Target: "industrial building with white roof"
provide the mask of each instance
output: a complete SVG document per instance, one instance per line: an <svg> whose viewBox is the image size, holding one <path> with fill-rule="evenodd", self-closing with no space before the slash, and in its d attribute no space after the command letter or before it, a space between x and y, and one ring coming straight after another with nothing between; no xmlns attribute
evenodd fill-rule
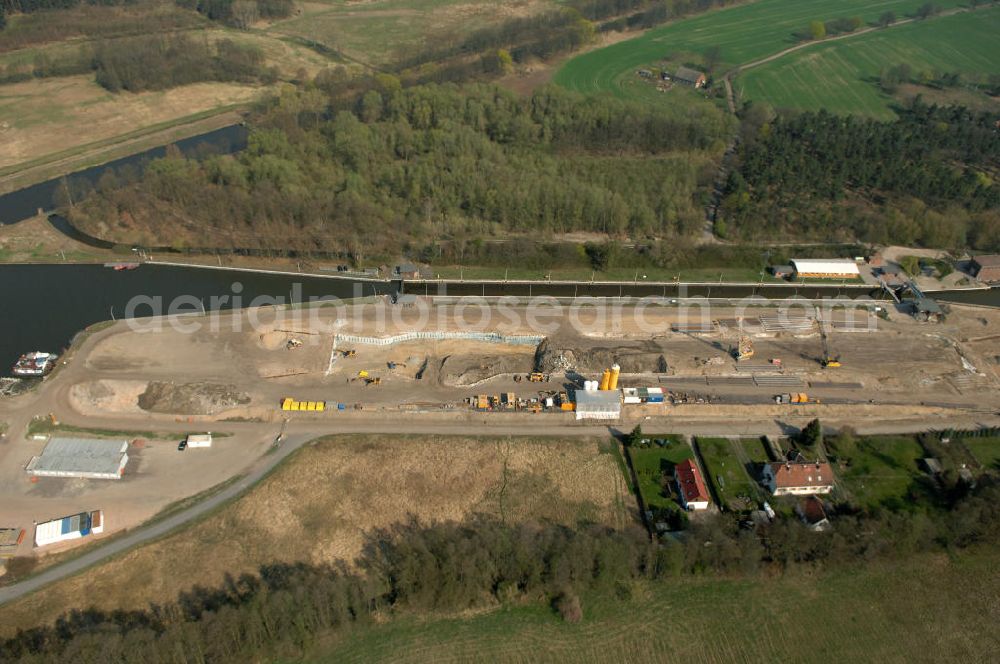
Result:
<svg viewBox="0 0 1000 664"><path fill-rule="evenodd" d="M128 442L124 440L106 440L79 438L51 438L40 455L32 457L25 470L30 474L41 477L68 477L94 479L120 479L128 461Z"/></svg>
<svg viewBox="0 0 1000 664"><path fill-rule="evenodd" d="M791 264L794 269L796 277L841 278L857 278L861 275L856 261L848 259L791 259Z"/></svg>

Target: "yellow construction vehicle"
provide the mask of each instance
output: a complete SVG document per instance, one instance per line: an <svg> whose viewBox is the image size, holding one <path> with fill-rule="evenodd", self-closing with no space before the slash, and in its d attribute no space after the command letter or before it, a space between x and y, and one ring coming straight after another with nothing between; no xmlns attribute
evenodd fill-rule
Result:
<svg viewBox="0 0 1000 664"><path fill-rule="evenodd" d="M542 373L538 372L531 372L528 378L530 382L547 382L549 378Z"/></svg>
<svg viewBox="0 0 1000 664"><path fill-rule="evenodd" d="M739 317L739 334L736 348L733 352L734 358L738 361L750 359L754 356L754 349L752 339L747 335L743 333L743 319Z"/></svg>
<svg viewBox="0 0 1000 664"><path fill-rule="evenodd" d="M376 376L374 377L365 377L365 386L379 386L381 383L381 377Z"/></svg>
<svg viewBox="0 0 1000 664"><path fill-rule="evenodd" d="M343 350L342 352L342 356L346 358L350 358L356 356L356 350L352 349L348 350Z"/></svg>

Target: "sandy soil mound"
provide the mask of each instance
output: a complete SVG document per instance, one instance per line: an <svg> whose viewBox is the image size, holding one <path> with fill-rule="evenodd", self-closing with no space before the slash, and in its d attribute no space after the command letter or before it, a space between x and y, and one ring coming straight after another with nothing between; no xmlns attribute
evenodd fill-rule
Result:
<svg viewBox="0 0 1000 664"><path fill-rule="evenodd" d="M89 414L97 412L128 413L141 413L142 409L138 405L139 396L147 389L147 383L143 381L113 380L100 380L73 385L70 389L69 398L74 409L83 414Z"/></svg>
<svg viewBox="0 0 1000 664"><path fill-rule="evenodd" d="M535 366L537 370L548 373L571 370L587 373L598 373L616 363L620 366L623 373L665 373L668 369L666 358L654 343L642 344L625 344L614 347L597 346L586 348L568 345L546 339L538 346L535 357Z"/></svg>
<svg viewBox="0 0 1000 664"><path fill-rule="evenodd" d="M248 394L240 391L233 385L202 382L177 384L170 382L160 382L151 382L143 393L138 396L138 407L150 412L195 415L210 415L239 406L249 404L251 400Z"/></svg>
<svg viewBox="0 0 1000 664"><path fill-rule="evenodd" d="M509 355L467 356L448 356L441 362L440 373L441 380L444 384L456 386L465 386L474 384L500 374L525 373L530 372L533 365L531 355Z"/></svg>

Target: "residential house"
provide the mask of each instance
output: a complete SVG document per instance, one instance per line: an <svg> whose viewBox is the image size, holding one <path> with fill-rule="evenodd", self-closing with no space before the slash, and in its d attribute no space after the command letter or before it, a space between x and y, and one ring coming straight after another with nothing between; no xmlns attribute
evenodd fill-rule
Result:
<svg viewBox="0 0 1000 664"><path fill-rule="evenodd" d="M829 522L825 508L822 501L818 498L814 496L808 496L801 501L795 508L796 512L809 529L817 532L825 530L829 527Z"/></svg>
<svg viewBox="0 0 1000 664"><path fill-rule="evenodd" d="M801 495L826 494L832 491L834 484L833 472L829 464L825 462L812 462L796 460L766 464L763 468L762 482L775 496L786 495Z"/></svg>
<svg viewBox="0 0 1000 664"><path fill-rule="evenodd" d="M676 465L674 470L676 487L683 507L688 510L702 510L707 509L711 501L709 494L698 467L690 458Z"/></svg>

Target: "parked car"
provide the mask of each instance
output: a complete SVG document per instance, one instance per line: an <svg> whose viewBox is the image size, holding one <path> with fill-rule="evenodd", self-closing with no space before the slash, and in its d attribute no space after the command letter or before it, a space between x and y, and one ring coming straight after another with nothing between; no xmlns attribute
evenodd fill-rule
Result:
<svg viewBox="0 0 1000 664"><path fill-rule="evenodd" d="M187 449L188 443L186 439L179 441L178 448L177 446L178 451L183 451Z"/></svg>

